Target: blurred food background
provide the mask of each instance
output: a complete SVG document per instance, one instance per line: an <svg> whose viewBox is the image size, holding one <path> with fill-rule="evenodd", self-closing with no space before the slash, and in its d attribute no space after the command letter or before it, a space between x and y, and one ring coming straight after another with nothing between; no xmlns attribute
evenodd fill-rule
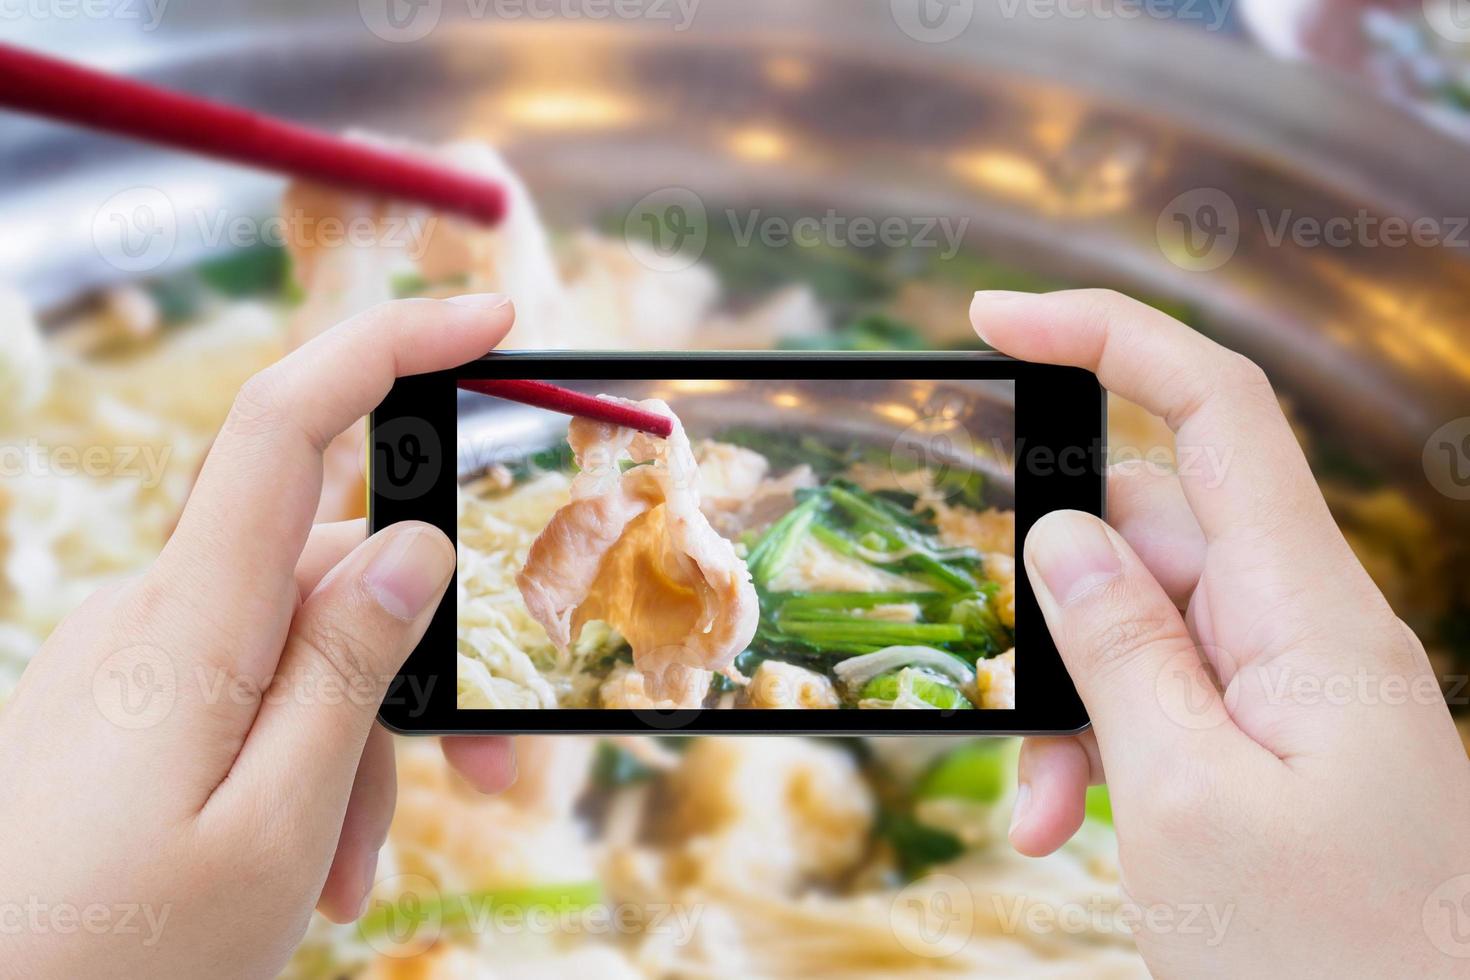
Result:
<svg viewBox="0 0 1470 980"><path fill-rule="evenodd" d="M0 113L0 701L55 624L89 592L144 565L161 548L214 431L244 378L336 320L382 298L506 289L523 313L513 344L591 348L786 347L866 349L974 346L964 313L972 290L1106 286L1141 297L1259 360L1273 377L1343 527L1396 608L1424 639L1462 716L1470 651L1466 534L1470 478L1470 223L1464 191L1470 16L1462 0L1324 2L928 0L430 0L252 4L128 0L84 6L41 1L3 11L7 40L319 126L402 141L517 183L512 222L490 235L437 216L285 183L276 178ZM431 744L400 743L400 808L367 915L355 928L315 924L291 971L301 977L1129 976L1143 974L1126 932L1105 791L1095 790L1083 834L1051 859L1021 860L1005 845L1016 745L1002 740L521 739L521 782L503 798L481 798L454 779ZM1154 419L1115 403L1113 454L1199 465ZM361 511L359 449L349 437L335 453L323 519Z"/></svg>

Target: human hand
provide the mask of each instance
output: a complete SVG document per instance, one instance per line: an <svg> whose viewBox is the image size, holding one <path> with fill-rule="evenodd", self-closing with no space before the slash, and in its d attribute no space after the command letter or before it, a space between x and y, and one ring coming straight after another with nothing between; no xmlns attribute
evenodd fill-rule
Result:
<svg viewBox="0 0 1470 980"><path fill-rule="evenodd" d="M1337 528L1269 384L1257 366L1149 307L1109 292L1083 291L1046 294L977 293L970 315L979 334L995 347L1019 358L1093 369L1106 387L1168 421L1180 452L1216 465L1181 467L1178 476L1117 468L1109 476L1110 522L1071 511L1048 515L1032 527L1023 562L1051 631L1094 723L1082 737L1026 741L1010 840L1023 853L1040 856L1062 845L1082 822L1085 786L1108 776L1126 898L1139 909L1170 913L1141 921L1137 944L1155 976L1439 976L1463 971L1470 942L1451 931L1435 898L1459 903L1470 888L1470 845L1470 767L1421 643L1385 602ZM1182 927L1191 910L1206 910L1224 930Z"/></svg>
<svg viewBox="0 0 1470 980"><path fill-rule="evenodd" d="M248 382L237 398L169 543L145 574L96 594L59 626L26 671L0 716L0 964L39 977L212 976L275 976L303 935L314 904L338 922L355 918L368 892L396 797L392 740L374 719L388 683L422 634L455 568L454 546L438 529L419 523L396 524L365 541L362 521L311 528L322 478L322 448L375 407L398 376L449 368L492 349L513 323L513 308L502 296L470 296L448 301L411 300L381 305L319 336ZM514 775L509 743L499 738L445 741L449 759L482 790L502 788Z"/></svg>

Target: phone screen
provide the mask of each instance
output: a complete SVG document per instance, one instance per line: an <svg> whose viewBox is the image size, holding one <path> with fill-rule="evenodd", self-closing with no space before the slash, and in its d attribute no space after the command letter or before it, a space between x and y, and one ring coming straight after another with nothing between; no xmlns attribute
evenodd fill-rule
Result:
<svg viewBox="0 0 1470 980"><path fill-rule="evenodd" d="M1018 533L1059 502L1100 511L1101 398L1090 374L989 358L712 357L579 359L509 355L476 362L454 375L404 380L375 418L374 524L413 515L451 530L460 553L455 585L406 673L438 687L429 710L442 730L959 730L1028 729L1074 695L1018 570ZM485 377L530 378L670 417L675 431L665 439L458 388L458 381Z"/></svg>

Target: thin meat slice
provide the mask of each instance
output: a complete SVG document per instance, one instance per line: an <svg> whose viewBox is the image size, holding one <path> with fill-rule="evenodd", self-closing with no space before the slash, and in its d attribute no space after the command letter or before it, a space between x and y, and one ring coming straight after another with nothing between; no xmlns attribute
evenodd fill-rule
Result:
<svg viewBox="0 0 1470 980"><path fill-rule="evenodd" d="M572 483L571 501L557 512L533 544L517 580L528 609L560 650L566 651L588 621L601 620L615 628L630 642L635 668L646 677L650 696L696 707L709 685L694 672L730 672L734 657L747 647L757 628L759 605L748 571L729 541L718 535L700 509L699 469L682 426L665 403L652 398L636 405L674 419L673 434L665 440L602 423L575 418L567 436L581 471Z"/></svg>

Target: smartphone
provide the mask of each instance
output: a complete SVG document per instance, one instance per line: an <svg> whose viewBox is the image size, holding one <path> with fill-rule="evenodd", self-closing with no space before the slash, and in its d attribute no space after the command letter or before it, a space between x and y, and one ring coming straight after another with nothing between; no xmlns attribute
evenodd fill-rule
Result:
<svg viewBox="0 0 1470 980"><path fill-rule="evenodd" d="M381 721L399 733L547 733L1062 734L1084 730L1089 722L1019 563L1020 542L1037 519L1058 508L1105 514L1106 401L1097 379L1085 370L1020 362L994 353L515 353L493 354L452 371L401 378L371 418L368 507L373 531L409 518L435 524L457 543L457 576L381 706ZM680 421L696 471L675 482L673 446L629 450L630 433L604 426L596 463L571 451L564 415L463 390L460 381L529 378L596 395L664 405ZM590 524L572 501L635 486L636 514L623 525ZM676 545L694 535L720 560L729 595L717 598ZM560 589L572 578L583 584L569 627L526 598L549 581ZM687 645L648 647L660 630L687 633Z"/></svg>

